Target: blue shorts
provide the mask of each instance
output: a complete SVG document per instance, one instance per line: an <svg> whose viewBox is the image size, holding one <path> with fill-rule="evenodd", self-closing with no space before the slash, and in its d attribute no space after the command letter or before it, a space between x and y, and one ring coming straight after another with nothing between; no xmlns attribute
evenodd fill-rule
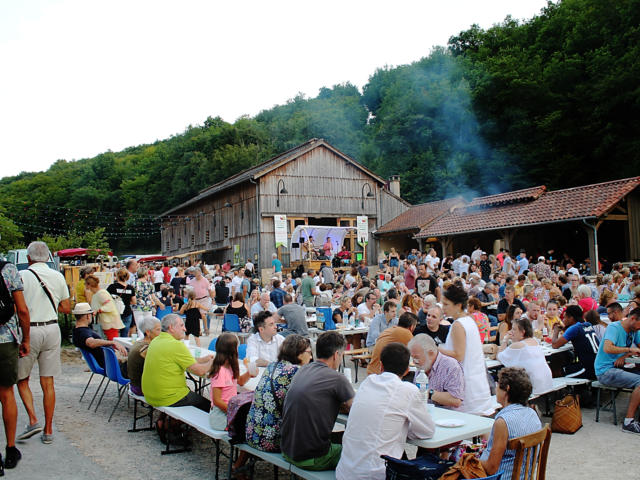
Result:
<svg viewBox="0 0 640 480"><path fill-rule="evenodd" d="M621 388L635 388L640 386L640 374L630 372L619 368L611 368L598 377L598 381L604 385Z"/></svg>
<svg viewBox="0 0 640 480"><path fill-rule="evenodd" d="M399 265L399 260L396 258L391 258L389 261L389 266L392 267L398 267Z"/></svg>

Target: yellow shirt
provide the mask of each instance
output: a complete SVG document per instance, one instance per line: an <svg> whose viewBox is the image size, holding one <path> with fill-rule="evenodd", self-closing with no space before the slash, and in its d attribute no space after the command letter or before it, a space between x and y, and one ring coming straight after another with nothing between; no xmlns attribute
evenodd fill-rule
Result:
<svg viewBox="0 0 640 480"><path fill-rule="evenodd" d="M172 405L186 396L190 391L186 383L185 372L188 367L197 363L184 343L176 339L167 332L163 332L152 340L147 351L142 377L142 390L148 403L155 407Z"/></svg>
<svg viewBox="0 0 640 480"><path fill-rule="evenodd" d="M517 297L522 300L524 285L520 286L520 285L516 283L514 286L515 292L516 297Z"/></svg>
<svg viewBox="0 0 640 480"><path fill-rule="evenodd" d="M553 318L546 317L547 322L549 326L549 329L551 332L556 324L560 324L561 327L565 327L564 326L560 319L556 316L557 317L551 317Z"/></svg>
<svg viewBox="0 0 640 480"><path fill-rule="evenodd" d="M85 294L85 284L84 279L80 279L76 285L76 303L87 302Z"/></svg>

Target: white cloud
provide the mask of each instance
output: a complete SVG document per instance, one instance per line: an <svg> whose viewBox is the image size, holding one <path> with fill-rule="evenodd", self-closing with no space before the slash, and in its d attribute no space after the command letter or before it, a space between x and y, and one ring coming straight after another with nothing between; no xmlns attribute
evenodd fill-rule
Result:
<svg viewBox="0 0 640 480"><path fill-rule="evenodd" d="M252 115L295 96L299 91L314 97L320 87L349 81L362 88L377 67L408 63L427 55L433 46L446 44L448 38L476 22L485 28L504 19L507 14L520 18L529 18L547 4L545 0L436 2L430 1L330 1L318 2L290 1L184 1L131 1L89 2L80 0L27 2L17 1L0 3L0 55L4 72L0 79L0 143L1 175L45 169L58 158L77 159L152 141L180 132L189 124L201 124L209 114L233 121L242 114Z"/></svg>

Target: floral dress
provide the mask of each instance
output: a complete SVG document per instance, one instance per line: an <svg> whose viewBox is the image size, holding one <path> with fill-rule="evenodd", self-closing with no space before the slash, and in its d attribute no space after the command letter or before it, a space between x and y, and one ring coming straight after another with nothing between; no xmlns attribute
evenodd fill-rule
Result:
<svg viewBox="0 0 640 480"><path fill-rule="evenodd" d="M247 418L246 431L246 441L251 447L268 452L280 452L280 427L285 396L294 375L300 366L286 361L278 361L268 365L255 390L254 399Z"/></svg>
<svg viewBox="0 0 640 480"><path fill-rule="evenodd" d="M154 285L150 282L137 281L136 290L136 297L137 301L135 307L136 309L144 311L152 311L152 309L155 304L152 298L153 295L155 295L155 289Z"/></svg>

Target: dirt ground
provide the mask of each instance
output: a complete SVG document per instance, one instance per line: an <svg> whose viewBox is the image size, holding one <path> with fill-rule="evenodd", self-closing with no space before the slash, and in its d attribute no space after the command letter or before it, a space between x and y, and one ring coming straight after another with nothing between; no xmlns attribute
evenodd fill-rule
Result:
<svg viewBox="0 0 640 480"><path fill-rule="evenodd" d="M54 420L54 444L42 445L38 435L18 444L24 456L16 470L7 470L6 477L64 479L137 479L212 478L215 464L215 451L212 440L198 433L192 435L193 451L172 455L161 455L162 445L155 432L127 433L131 425L133 408L128 408L125 398L109 423L107 419L116 402L116 387L110 386L97 412L87 410L89 399L78 400L90 375L78 352L72 348L63 350L63 374L56 382L57 405ZM595 410L583 409L584 427L574 435L553 434L547 470L547 479L640 479L637 464L637 455L640 448L640 436L621 433L620 426L613 426L611 412L602 413L600 423L594 422ZM273 478L272 466L258 462L255 478ZM31 382L41 420L41 394L35 370ZM19 421L18 433L27 422L23 407L18 398ZM226 478L227 460L222 458L219 478ZM624 413L628 396L621 396L618 402L620 412ZM98 382L95 378L88 391L92 396ZM288 478L287 474L281 471L279 477Z"/></svg>

